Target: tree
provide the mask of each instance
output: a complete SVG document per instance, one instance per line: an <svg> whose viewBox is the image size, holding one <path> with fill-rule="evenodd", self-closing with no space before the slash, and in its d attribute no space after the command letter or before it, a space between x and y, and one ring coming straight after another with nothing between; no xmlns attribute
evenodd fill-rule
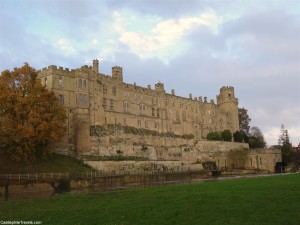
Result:
<svg viewBox="0 0 300 225"><path fill-rule="evenodd" d="M244 108L239 108L238 111L239 121L240 131L243 132L248 135L249 133L250 126L249 124L251 120L251 119L248 114L248 110Z"/></svg>
<svg viewBox="0 0 300 225"><path fill-rule="evenodd" d="M209 132L207 135L207 140L222 140L222 137L219 132Z"/></svg>
<svg viewBox="0 0 300 225"><path fill-rule="evenodd" d="M243 142L244 138L243 137L243 133L241 131L237 131L233 134L234 142Z"/></svg>
<svg viewBox="0 0 300 225"><path fill-rule="evenodd" d="M12 159L19 161L31 161L37 158L47 155L50 151L49 144L53 142L58 141L65 131L65 127L66 113L63 107L59 105L58 100L53 93L48 91L41 83L37 76L37 72L25 62L23 67L14 69L13 71L6 70L1 73L0 80L0 120L3 119L0 128L0 151L9 153Z"/></svg>
<svg viewBox="0 0 300 225"><path fill-rule="evenodd" d="M229 142L233 141L232 140L232 135L230 130L224 130L221 134L223 140Z"/></svg>
<svg viewBox="0 0 300 225"><path fill-rule="evenodd" d="M264 148L266 145L266 141L265 143L264 137L260 129L259 128L254 126L255 127L251 127L249 137L248 144L249 142L249 147L252 148Z"/></svg>
<svg viewBox="0 0 300 225"><path fill-rule="evenodd" d="M286 129L285 128L283 124L281 126L279 139L278 140L278 144L281 146L282 160L284 162L287 164L291 162L292 160L292 144L290 143L290 139L288 134L288 130Z"/></svg>

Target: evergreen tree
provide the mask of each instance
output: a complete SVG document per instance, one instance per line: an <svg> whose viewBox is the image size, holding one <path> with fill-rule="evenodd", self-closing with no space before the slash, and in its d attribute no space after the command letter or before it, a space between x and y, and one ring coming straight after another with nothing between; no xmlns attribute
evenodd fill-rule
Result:
<svg viewBox="0 0 300 225"><path fill-rule="evenodd" d="M292 144L290 143L290 139L288 134L288 130L286 129L285 128L283 123L281 126L279 139L278 140L278 144L281 146L282 160L284 162L287 164L291 162L292 160Z"/></svg>
<svg viewBox="0 0 300 225"><path fill-rule="evenodd" d="M251 120L251 119L248 114L248 110L244 108L238 108L238 112L239 120L240 131L243 132L248 135L249 133L250 126L249 124Z"/></svg>

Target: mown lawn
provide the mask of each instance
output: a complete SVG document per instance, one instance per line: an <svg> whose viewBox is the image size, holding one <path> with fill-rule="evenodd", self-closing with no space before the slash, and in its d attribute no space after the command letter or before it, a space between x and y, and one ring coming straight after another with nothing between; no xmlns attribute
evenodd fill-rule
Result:
<svg viewBox="0 0 300 225"><path fill-rule="evenodd" d="M47 198L1 202L0 209L0 221L7 220L40 221L44 224L68 224L72 225L79 224L147 224L151 225L158 224L186 224L190 225L199 224L209 225L214 224L252 224L261 225L268 224L277 225L300 224L300 174L293 174L268 177L250 178L244 179L169 186L108 192L93 194L69 194Z"/></svg>
<svg viewBox="0 0 300 225"><path fill-rule="evenodd" d="M55 173L64 172L89 172L93 170L89 166L85 165L79 160L72 157L54 154L46 160L41 159L30 163L22 162L17 162L13 161L6 155L0 153L0 173L4 174L11 173L44 173L51 172Z"/></svg>

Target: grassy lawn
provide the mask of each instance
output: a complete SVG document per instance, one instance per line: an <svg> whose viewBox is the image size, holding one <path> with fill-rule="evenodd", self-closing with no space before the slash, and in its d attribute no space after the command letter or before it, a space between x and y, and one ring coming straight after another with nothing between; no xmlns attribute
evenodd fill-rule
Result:
<svg viewBox="0 0 300 225"><path fill-rule="evenodd" d="M8 156L1 154L0 157L0 173L32 173L61 172L88 172L93 170L81 162L81 161L71 157L61 155L53 154L52 157L46 160L39 160L31 163L17 162L11 160Z"/></svg>
<svg viewBox="0 0 300 225"><path fill-rule="evenodd" d="M72 225L81 224L124 224L147 224L151 225L158 224L186 224L190 225L199 224L209 225L214 224L235 224L239 225L246 224L262 225L267 224L277 225L300 224L300 174L252 178L215 182L211 182L160 187L89 194L65 195L41 199L0 202L0 220L42 221L43 224L68 224Z"/></svg>

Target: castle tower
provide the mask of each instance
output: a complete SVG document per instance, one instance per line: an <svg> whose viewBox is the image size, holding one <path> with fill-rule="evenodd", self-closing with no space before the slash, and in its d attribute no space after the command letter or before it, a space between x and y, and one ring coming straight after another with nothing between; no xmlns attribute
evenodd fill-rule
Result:
<svg viewBox="0 0 300 225"><path fill-rule="evenodd" d="M234 92L234 88L229 86L225 87L225 86L220 89L220 93L217 97L217 105L220 112L224 112L227 116L227 124L230 124L231 126L225 129L229 129L232 133L239 131L239 127L238 110L238 100L239 99L235 98Z"/></svg>
<svg viewBox="0 0 300 225"><path fill-rule="evenodd" d="M165 93L164 86L164 84L160 82L159 81L156 85L155 83L155 90L160 93Z"/></svg>
<svg viewBox="0 0 300 225"><path fill-rule="evenodd" d="M98 74L99 72L99 60L98 59L94 59L93 62L93 71Z"/></svg>
<svg viewBox="0 0 300 225"><path fill-rule="evenodd" d="M116 66L112 67L112 78L116 79L117 80L122 82L123 81L123 77L122 68L123 67Z"/></svg>

